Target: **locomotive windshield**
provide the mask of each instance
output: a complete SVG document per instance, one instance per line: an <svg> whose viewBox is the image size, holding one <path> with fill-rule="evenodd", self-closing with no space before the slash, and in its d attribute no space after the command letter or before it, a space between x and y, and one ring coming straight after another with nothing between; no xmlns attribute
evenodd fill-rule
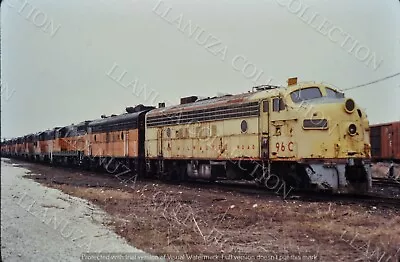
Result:
<svg viewBox="0 0 400 262"><path fill-rule="evenodd" d="M294 103L297 103L302 101L309 100L322 97L322 94L319 88L317 87L310 87L308 88L300 89L295 91L291 93L291 98Z"/></svg>
<svg viewBox="0 0 400 262"><path fill-rule="evenodd" d="M332 89L328 88L326 88L327 97L336 98L344 98L344 94L336 91Z"/></svg>

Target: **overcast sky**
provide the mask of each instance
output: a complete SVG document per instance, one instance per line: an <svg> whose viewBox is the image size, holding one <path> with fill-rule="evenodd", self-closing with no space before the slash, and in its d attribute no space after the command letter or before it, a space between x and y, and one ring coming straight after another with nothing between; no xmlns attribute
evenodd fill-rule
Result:
<svg viewBox="0 0 400 262"><path fill-rule="evenodd" d="M340 88L349 88L400 72L400 1L393 0L297 0L288 6L289 0L173 0L160 2L156 0L70 0L66 1L34 0L6 0L1 3L1 137L13 137L91 119L99 118L101 114L122 113L126 107L140 103L152 105L164 100L168 104L177 103L180 97L191 95L213 96L219 93L236 93L247 92L254 85L268 82L279 85L285 84L288 77L297 76L300 81L326 82ZM366 110L372 124L400 120L400 75L375 84L347 91L346 96L351 97ZM245 65L247 72L240 72Z"/></svg>

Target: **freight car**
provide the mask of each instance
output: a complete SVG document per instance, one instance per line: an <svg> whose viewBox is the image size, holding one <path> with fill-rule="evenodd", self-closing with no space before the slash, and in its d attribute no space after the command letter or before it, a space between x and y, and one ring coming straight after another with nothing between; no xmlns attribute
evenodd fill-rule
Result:
<svg viewBox="0 0 400 262"><path fill-rule="evenodd" d="M310 188L316 190L329 190L335 192L366 192L371 186L369 126L365 112L350 98L345 98L344 94L331 87L313 82L297 83L297 79L290 79L287 88L267 85L256 87L249 93L201 99L195 96L182 98L179 105L167 107L160 103L159 108L140 106L127 109L127 113L55 129L48 137L50 143L44 153L48 155L49 161L56 164L78 165L90 168L117 166L122 162L137 175L146 176L155 176L161 179L204 179L208 180L225 179L254 179L270 188L272 180L276 186L283 183L298 188Z"/></svg>
<svg viewBox="0 0 400 262"><path fill-rule="evenodd" d="M382 124L372 125L370 127L371 152L373 161L392 161L400 163L400 121L395 122L387 123Z"/></svg>

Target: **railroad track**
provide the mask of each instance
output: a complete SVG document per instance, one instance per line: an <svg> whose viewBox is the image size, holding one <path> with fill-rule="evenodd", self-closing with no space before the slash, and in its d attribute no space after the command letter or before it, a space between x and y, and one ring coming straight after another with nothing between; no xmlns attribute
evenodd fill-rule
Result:
<svg viewBox="0 0 400 262"><path fill-rule="evenodd" d="M400 198L388 197L376 194L354 195L337 195L339 194L333 195L322 194L318 195L302 195L301 199L304 201L321 202L332 202L337 203L342 205L345 204L356 204L374 208L381 207L390 208L394 208L400 210Z"/></svg>
<svg viewBox="0 0 400 262"><path fill-rule="evenodd" d="M250 182L240 182L216 181L215 183L196 181L182 183L182 185L189 187L238 193L249 195L255 195L259 197L273 198L278 200L280 199L284 201L291 201L295 200L307 202L332 202L340 204L354 204L363 205L367 207L382 207L400 209L400 198L387 197L377 194L367 194L363 195L347 194L334 194L326 192L316 192L301 190L292 190L284 198L282 192L279 192L258 186L254 183ZM217 199L216 201L220 201L224 199L222 196L221 199Z"/></svg>
<svg viewBox="0 0 400 262"><path fill-rule="evenodd" d="M400 187L400 180L391 179L387 178L379 177L372 177L372 183L373 185L384 186L396 187Z"/></svg>
<svg viewBox="0 0 400 262"><path fill-rule="evenodd" d="M138 181L153 183L152 182L174 185L179 185L199 190L212 190L221 192L221 198L216 199L215 201L224 201L224 196L223 192L237 193L259 197L264 197L269 199L273 199L287 201L296 200L308 202L332 202L340 204L361 204L370 207L386 207L400 209L400 198L393 198L380 195L374 195L370 194L366 195L362 195L334 194L326 192L315 192L303 190L296 190L288 188L286 192L282 191L283 190L278 191L279 185L274 191L258 185L253 181L240 181L220 180L213 182L197 180L199 181L192 180L179 183L172 181L165 181L154 179L143 179L143 178ZM373 184L377 185L378 182L382 185L399 186L399 182L385 178L373 178ZM82 173L98 176L102 176L102 172L93 172L83 171ZM70 181L51 181L54 183L62 183L68 184ZM96 185L94 186L106 187L108 186L104 185ZM72 171L72 168L67 168L67 170Z"/></svg>

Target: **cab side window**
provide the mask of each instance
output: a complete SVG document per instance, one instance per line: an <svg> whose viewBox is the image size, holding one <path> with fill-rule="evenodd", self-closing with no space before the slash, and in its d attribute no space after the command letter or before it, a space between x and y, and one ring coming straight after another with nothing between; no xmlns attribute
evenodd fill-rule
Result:
<svg viewBox="0 0 400 262"><path fill-rule="evenodd" d="M274 98L273 101L273 110L274 112L278 112L283 110L285 109L285 105L283 99L281 98Z"/></svg>

